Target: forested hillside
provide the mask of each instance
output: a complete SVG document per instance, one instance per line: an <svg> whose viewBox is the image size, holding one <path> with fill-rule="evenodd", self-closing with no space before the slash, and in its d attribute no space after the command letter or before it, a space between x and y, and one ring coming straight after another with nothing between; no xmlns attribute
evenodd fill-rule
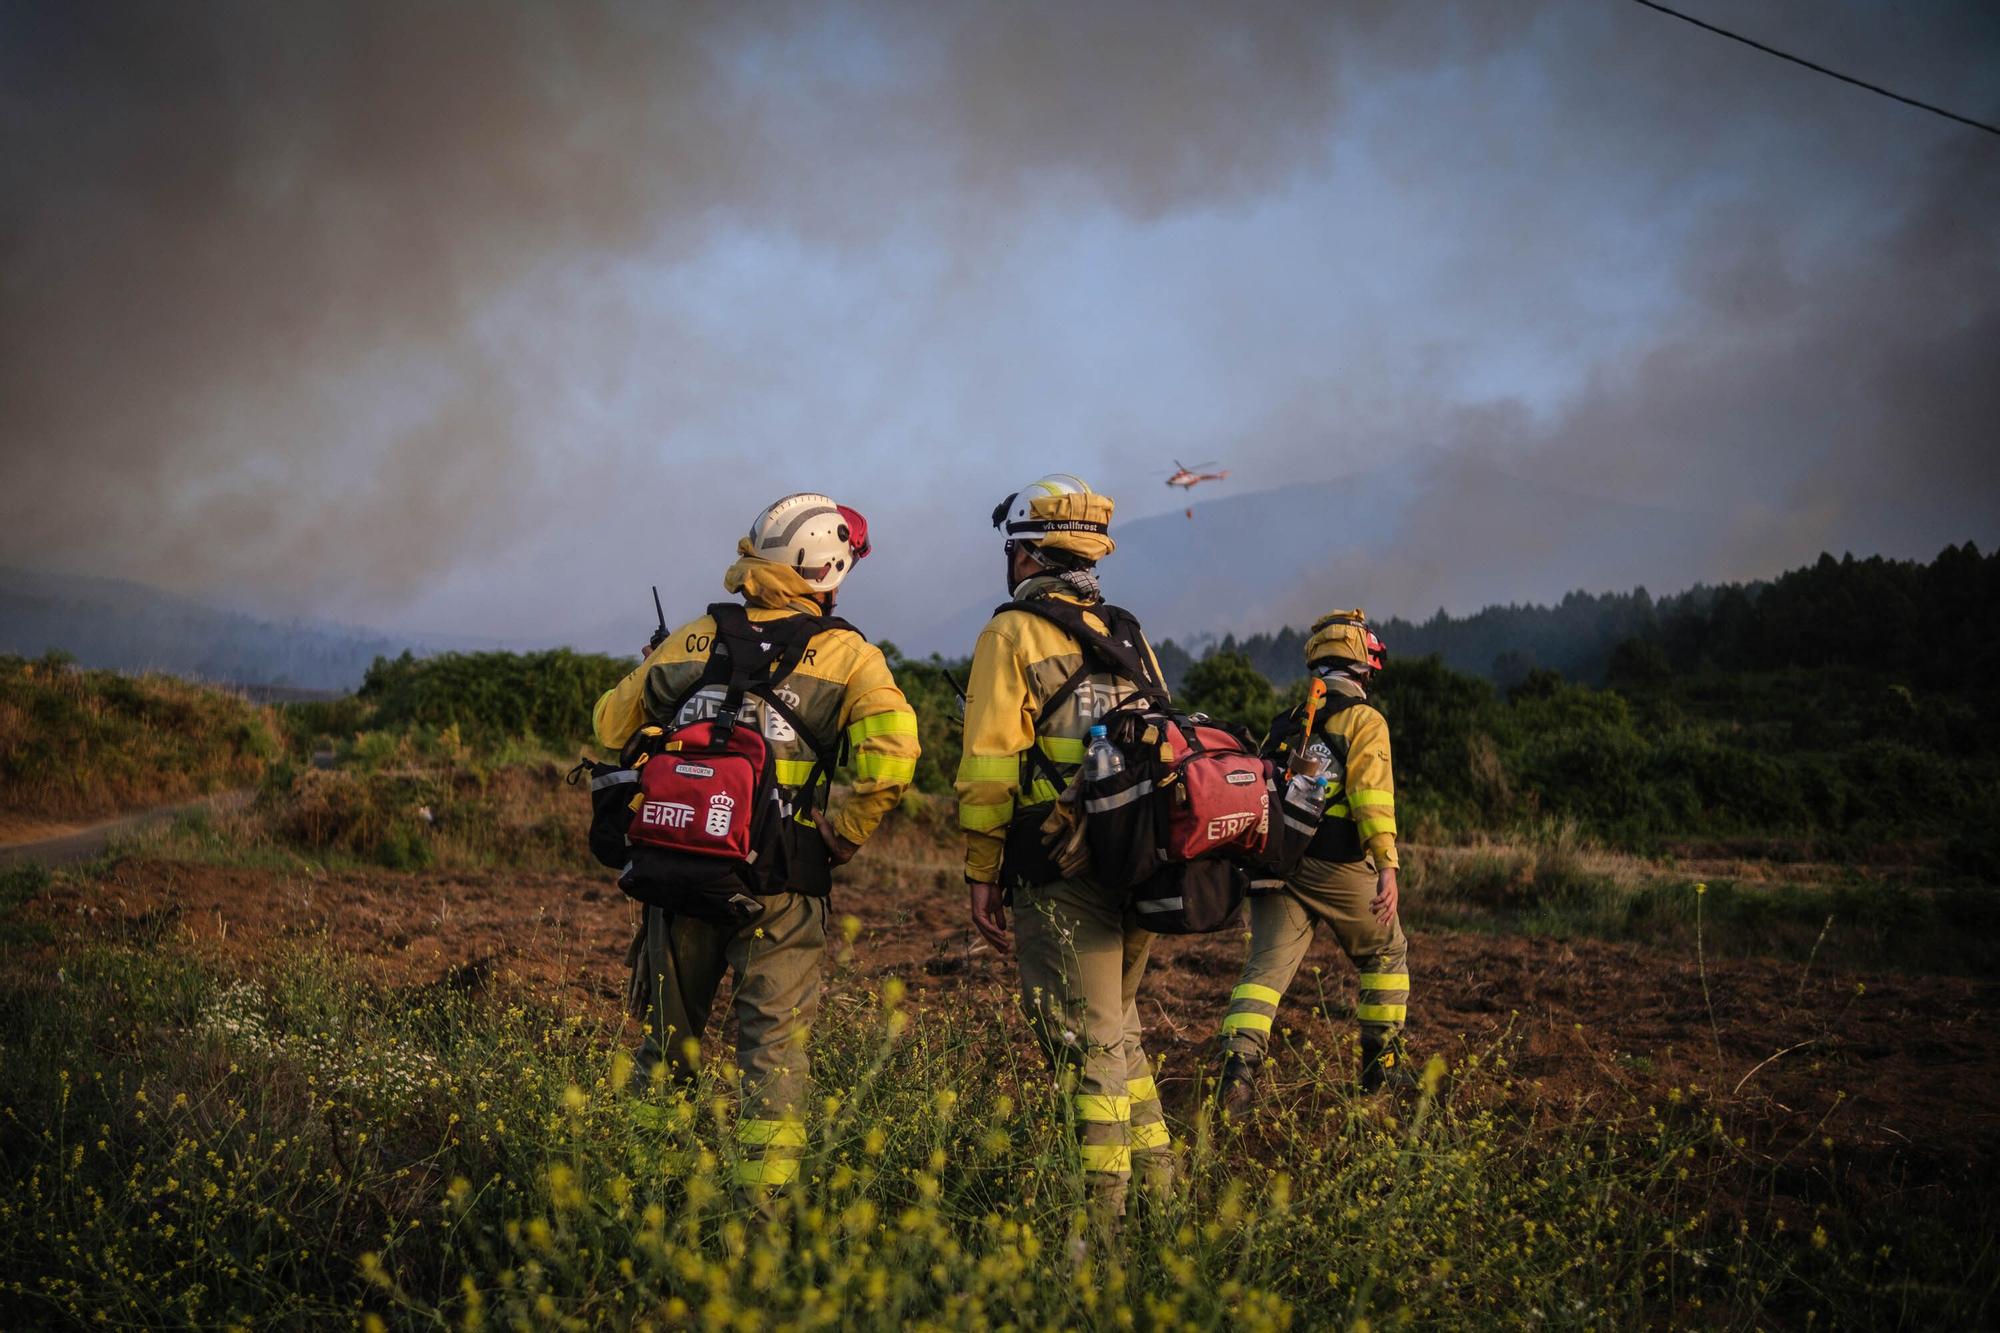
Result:
<svg viewBox="0 0 2000 1333"><path fill-rule="evenodd" d="M1421 623L1390 617L1380 627L1396 658L1438 657L1447 666L1511 688L1540 667L1577 681L1601 684L1622 672L1704 668L1731 670L1848 665L1933 684L1966 684L1989 679L2000 651L2000 555L1982 555L1971 542L1946 549L1931 563L1822 555L1816 563L1764 582L1701 587L1656 600L1642 587L1626 593L1573 592L1554 605L1496 605L1464 618L1438 613ZM1303 676L1303 626L1219 641L1214 650L1242 653L1267 678L1283 683ZM1180 652L1168 673L1177 680L1189 657Z"/></svg>
<svg viewBox="0 0 2000 1333"><path fill-rule="evenodd" d="M1468 620L1383 626L1392 654L1375 694L1395 733L1400 813L1417 837L1435 840L1565 819L1593 838L1642 850L1666 840L1804 839L1822 854L1864 859L1914 855L1955 873L2000 882L2000 843L1989 814L2000 794L2000 559L1969 546L1949 548L1930 564L1829 558L1761 585L1698 590L1655 605L1642 599L1572 597L1556 608L1496 608ZM1184 672L1180 694L1185 705L1256 726L1301 689L1301 633L1289 631L1217 648ZM1502 627L1514 627L1525 643L1609 645L1578 681L1546 665L1522 666L1507 685L1454 668L1439 645L1498 647Z"/></svg>

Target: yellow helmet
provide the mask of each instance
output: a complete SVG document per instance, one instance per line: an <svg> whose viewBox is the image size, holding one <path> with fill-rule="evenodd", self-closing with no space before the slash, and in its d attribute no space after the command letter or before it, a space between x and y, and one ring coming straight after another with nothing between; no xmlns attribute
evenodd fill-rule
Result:
<svg viewBox="0 0 2000 1333"><path fill-rule="evenodd" d="M1336 610L1320 617L1311 627L1305 647L1305 657L1309 669L1346 663L1363 665L1370 669L1381 669L1386 657L1386 647L1370 627L1363 609L1356 608L1351 610Z"/></svg>
<svg viewBox="0 0 2000 1333"><path fill-rule="evenodd" d="M992 512L993 527L1002 531L1009 543L1018 542L1071 553L1092 563L1115 551L1115 542L1107 535L1115 504L1110 497L1094 493L1086 482L1072 474L1060 473L1045 475L1004 499Z"/></svg>

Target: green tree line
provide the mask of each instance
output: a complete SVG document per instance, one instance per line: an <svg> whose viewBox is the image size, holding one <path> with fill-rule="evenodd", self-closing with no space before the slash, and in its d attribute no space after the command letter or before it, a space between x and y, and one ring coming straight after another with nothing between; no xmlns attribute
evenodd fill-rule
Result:
<svg viewBox="0 0 2000 1333"><path fill-rule="evenodd" d="M1394 654L1411 658L1435 655L1448 666L1510 688L1538 669L1555 670L1571 680L1605 684L1620 671L1664 658L1673 668L1735 670L1844 665L1888 672L1937 687L1974 687L1993 678L2000 649L2000 553L1983 556L1971 542L1946 548L1930 563L1824 554L1814 563L1768 581L1697 587L1656 601L1643 588L1621 593L1572 592L1553 605L1497 605L1461 618L1440 611L1422 623L1392 617L1379 625ZM1303 675L1304 629L1290 627L1241 639L1224 637L1214 651L1241 653L1262 675L1284 684ZM1176 683L1191 661L1182 650L1169 667L1164 646L1161 659ZM1635 652L1648 644L1660 653Z"/></svg>
<svg viewBox="0 0 2000 1333"><path fill-rule="evenodd" d="M1605 649L1600 681L1531 665L1507 683L1454 667L1442 653L1408 653L1402 621L1384 626L1392 655L1374 690L1395 737L1400 809L1407 832L1433 838L1513 829L1560 817L1605 842L1644 849L1670 839L1805 838L1836 855L1876 857L1887 848L1933 847L1950 865L2000 881L2000 843L1988 814L2000 792L2000 709L1994 668L2000 655L2000 560L1966 544L1929 563L1825 558L1766 583L1692 592L1666 602L1577 596L1551 608L1495 608L1453 626L1550 623L1591 610L1601 628L1639 628ZM628 660L557 650L540 654L482 653L376 659L360 695L376 728L456 726L469 738L532 735L557 744L587 735L591 703L632 665ZM1175 660L1182 705L1261 731L1303 691L1302 634L1289 630ZM918 714L923 753L915 785L929 794L949 793L959 757L961 660L909 658L885 642L889 664ZM1288 646L1281 670L1270 657Z"/></svg>

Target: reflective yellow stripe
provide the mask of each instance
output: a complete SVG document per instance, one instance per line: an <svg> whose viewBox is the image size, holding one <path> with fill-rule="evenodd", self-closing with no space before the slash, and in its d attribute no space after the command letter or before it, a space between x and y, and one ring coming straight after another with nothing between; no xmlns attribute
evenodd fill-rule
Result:
<svg viewBox="0 0 2000 1333"><path fill-rule="evenodd" d="M1127 1079L1128 1095L1133 1103L1158 1100L1158 1092L1155 1080L1150 1075Z"/></svg>
<svg viewBox="0 0 2000 1333"><path fill-rule="evenodd" d="M1056 763L1081 763L1084 759L1086 747L1084 740L1077 738L1046 736L1038 738L1038 746L1044 754Z"/></svg>
<svg viewBox="0 0 2000 1333"><path fill-rule="evenodd" d="M806 1128L802 1122L782 1120L752 1120L739 1120L737 1128L737 1139L741 1144L783 1147L804 1147L807 1142Z"/></svg>
<svg viewBox="0 0 2000 1333"><path fill-rule="evenodd" d="M1075 1098L1075 1109L1079 1120L1096 1123L1118 1123L1130 1120L1130 1097L1094 1094L1078 1094Z"/></svg>
<svg viewBox="0 0 2000 1333"><path fill-rule="evenodd" d="M1237 1029L1246 1029L1267 1034L1271 1031L1273 1022L1272 1016L1246 1012L1233 1012L1226 1015L1222 1024L1222 1030L1225 1034Z"/></svg>
<svg viewBox="0 0 2000 1333"><path fill-rule="evenodd" d="M959 822L962 829L978 832L982 832L1001 827L1008 823L1013 813L1013 802L1010 800L995 804L987 804L961 801L959 808Z"/></svg>
<svg viewBox="0 0 2000 1333"><path fill-rule="evenodd" d="M1058 789L1045 779L1038 778L1032 784L1027 794L1028 804L1038 804L1054 801L1059 794Z"/></svg>
<svg viewBox="0 0 2000 1333"><path fill-rule="evenodd" d="M1357 1020L1363 1022L1386 1023L1402 1023L1406 1017L1406 1005L1398 1004L1359 1004L1356 1009Z"/></svg>
<svg viewBox="0 0 2000 1333"><path fill-rule="evenodd" d="M881 735L905 735L914 736L918 734L917 718L912 714L892 711L869 716L851 723L847 729L848 737L857 744L871 737Z"/></svg>
<svg viewBox="0 0 2000 1333"><path fill-rule="evenodd" d="M747 1186L777 1187L792 1182L798 1175L800 1164L797 1158L777 1157L758 1158L738 1161L734 1170L734 1179L737 1184Z"/></svg>
<svg viewBox="0 0 2000 1333"><path fill-rule="evenodd" d="M1282 997L1280 992L1270 987L1252 983L1243 983L1236 986L1231 993L1231 1000L1246 999L1277 1006Z"/></svg>
<svg viewBox="0 0 2000 1333"><path fill-rule="evenodd" d="M1363 990L1409 990L1408 973L1391 974L1375 973L1362 973L1359 977L1359 987Z"/></svg>
<svg viewBox="0 0 2000 1333"><path fill-rule="evenodd" d="M1095 1145L1085 1144L1080 1146L1080 1156L1083 1169L1087 1171L1114 1173L1129 1172L1131 1149L1125 1145Z"/></svg>
<svg viewBox="0 0 2000 1333"><path fill-rule="evenodd" d="M1350 812L1348 806L1339 802L1328 803L1324 813L1329 816L1347 817Z"/></svg>
<svg viewBox="0 0 2000 1333"><path fill-rule="evenodd" d="M1167 1125L1162 1122L1141 1123L1132 1125L1130 1130L1131 1146L1136 1149L1152 1149L1168 1146L1170 1142L1170 1135Z"/></svg>
<svg viewBox="0 0 2000 1333"><path fill-rule="evenodd" d="M1394 805L1394 797L1392 792L1380 790L1362 789L1348 792L1348 801L1352 806L1373 805Z"/></svg>
<svg viewBox="0 0 2000 1333"><path fill-rule="evenodd" d="M882 755L867 751L857 751L853 757L853 772L856 779L906 783L914 779L917 763L916 758Z"/></svg>
<svg viewBox="0 0 2000 1333"><path fill-rule="evenodd" d="M1394 834L1396 825L1393 817L1371 819L1358 819L1356 823L1360 836L1365 839L1380 833Z"/></svg>
<svg viewBox="0 0 2000 1333"><path fill-rule="evenodd" d="M774 776L779 784L787 786L796 786L804 784L811 776L816 762L810 759L780 759L773 760Z"/></svg>
<svg viewBox="0 0 2000 1333"><path fill-rule="evenodd" d="M1012 786L1017 782L1020 771L1019 755L1007 755L991 756L966 754L962 756L957 775L957 781L965 783L978 782L1002 782Z"/></svg>

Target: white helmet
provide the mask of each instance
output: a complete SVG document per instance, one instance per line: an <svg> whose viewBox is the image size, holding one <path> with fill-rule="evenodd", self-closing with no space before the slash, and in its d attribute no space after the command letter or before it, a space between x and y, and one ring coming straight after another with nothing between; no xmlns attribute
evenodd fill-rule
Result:
<svg viewBox="0 0 2000 1333"><path fill-rule="evenodd" d="M752 524L748 539L755 557L792 567L814 591L829 592L838 587L856 562L869 553L866 521L857 512L835 503L829 496L817 493L797 493L779 500L763 510Z"/></svg>
<svg viewBox="0 0 2000 1333"><path fill-rule="evenodd" d="M1038 541L1046 534L1049 524L1032 512L1033 503L1040 498L1074 494L1093 495L1089 484L1073 474L1055 473L1041 477L1009 496L996 507L992 516L993 525L1009 540Z"/></svg>
<svg viewBox="0 0 2000 1333"><path fill-rule="evenodd" d="M1116 549L1108 532L1115 506L1110 497L1094 492L1086 482L1072 474L1059 473L1041 477L1000 503L993 512L993 525L1002 531L1009 554L1026 544L1046 566L1054 552L1067 553L1053 558L1058 564L1079 561L1091 565Z"/></svg>

